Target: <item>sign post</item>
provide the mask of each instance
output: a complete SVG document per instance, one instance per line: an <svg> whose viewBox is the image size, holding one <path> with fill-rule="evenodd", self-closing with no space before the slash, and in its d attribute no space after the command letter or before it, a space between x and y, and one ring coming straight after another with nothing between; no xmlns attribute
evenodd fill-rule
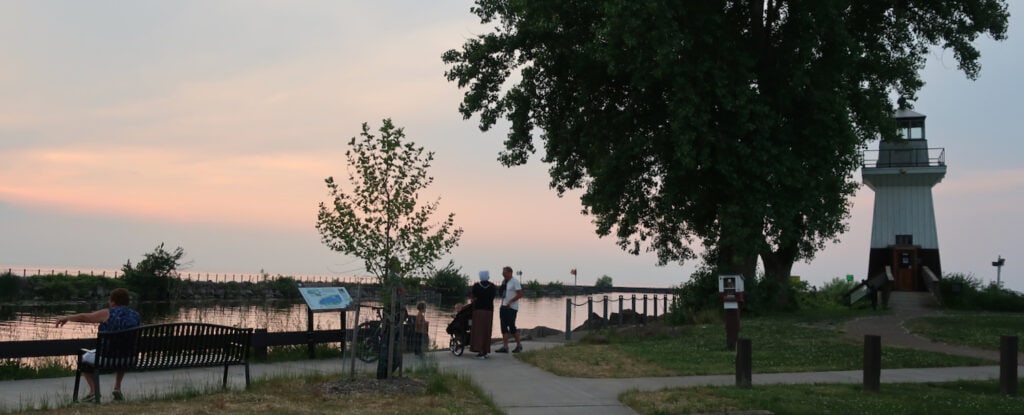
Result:
<svg viewBox="0 0 1024 415"><path fill-rule="evenodd" d="M726 345L728 350L736 350L736 346L740 325L740 309L741 305L744 300L744 281L742 275L719 275L719 292L725 312Z"/></svg>
<svg viewBox="0 0 1024 415"><path fill-rule="evenodd" d="M1005 264L1005 259L998 255L997 260L992 262L992 265L997 268L997 278L996 285L1001 287L1001 269Z"/></svg>
<svg viewBox="0 0 1024 415"><path fill-rule="evenodd" d="M313 321L314 313L328 311L339 311L341 316L341 330L343 334L346 329L345 313L351 304L352 298L344 287L300 287L299 291L307 305L307 337L309 358L315 358L314 326ZM344 342L342 342L342 350L344 350Z"/></svg>

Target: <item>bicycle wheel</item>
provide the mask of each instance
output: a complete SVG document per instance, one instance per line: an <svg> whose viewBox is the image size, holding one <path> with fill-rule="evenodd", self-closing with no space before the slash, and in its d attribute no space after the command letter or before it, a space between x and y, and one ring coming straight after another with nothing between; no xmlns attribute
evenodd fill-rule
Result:
<svg viewBox="0 0 1024 415"><path fill-rule="evenodd" d="M452 354L456 356L461 356L464 350L464 346L456 337L452 337L450 341L449 348Z"/></svg>
<svg viewBox="0 0 1024 415"><path fill-rule="evenodd" d="M378 333L374 333L366 338L359 340L355 348L355 352L358 359L368 363L376 361L379 357L380 337Z"/></svg>

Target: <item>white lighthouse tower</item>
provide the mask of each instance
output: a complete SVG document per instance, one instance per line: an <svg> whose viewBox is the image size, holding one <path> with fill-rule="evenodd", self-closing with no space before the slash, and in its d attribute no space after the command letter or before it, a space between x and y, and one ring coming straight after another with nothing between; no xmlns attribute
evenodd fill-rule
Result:
<svg viewBox="0 0 1024 415"><path fill-rule="evenodd" d="M878 151L865 151L862 172L863 181L875 194L869 263L867 277L872 278L886 272L886 267L890 266L893 279L893 291L923 291L926 287L924 277L929 272L937 277L941 277L940 259L932 192L932 188L942 180L946 172L944 148L929 148L925 133L925 116L910 110L898 110L894 116L899 130L900 140L880 142Z"/></svg>

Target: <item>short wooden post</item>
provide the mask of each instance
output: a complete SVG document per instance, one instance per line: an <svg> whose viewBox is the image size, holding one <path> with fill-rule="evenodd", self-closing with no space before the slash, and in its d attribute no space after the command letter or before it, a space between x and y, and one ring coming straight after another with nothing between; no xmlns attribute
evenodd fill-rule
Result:
<svg viewBox="0 0 1024 415"><path fill-rule="evenodd" d="M347 320L346 315L347 309L340 310L340 332L342 340L340 344L340 352L343 357L346 349L346 344L345 339L347 332Z"/></svg>
<svg viewBox="0 0 1024 415"><path fill-rule="evenodd" d="M572 302L570 298L566 298L566 324L565 337L567 341L571 339L571 335L572 329L571 325L572 323L571 318L572 306Z"/></svg>
<svg viewBox="0 0 1024 415"><path fill-rule="evenodd" d="M314 327L314 314L311 308L307 307L307 337L308 355L311 360L315 358Z"/></svg>
<svg viewBox="0 0 1024 415"><path fill-rule="evenodd" d="M740 317L739 310L734 308L735 309L724 309L724 319L726 335L726 346L727 350L736 350L736 345L738 341L738 336L740 329Z"/></svg>
<svg viewBox="0 0 1024 415"><path fill-rule="evenodd" d="M865 391L876 392L880 391L881 353L881 337L877 335L864 335L863 382Z"/></svg>
<svg viewBox="0 0 1024 415"><path fill-rule="evenodd" d="M619 300L618 311L619 315L618 322L620 326L623 324L623 318L624 320L623 313L623 301L624 299L622 295L619 295Z"/></svg>
<svg viewBox="0 0 1024 415"><path fill-rule="evenodd" d="M608 324L608 304L609 300L607 295L603 295L603 318L602 325L605 326Z"/></svg>
<svg viewBox="0 0 1024 415"><path fill-rule="evenodd" d="M1001 336L1000 341L1000 393L1004 395L1013 396L1018 396L1019 391L1018 376L1018 354L1019 338L1015 336Z"/></svg>
<svg viewBox="0 0 1024 415"><path fill-rule="evenodd" d="M735 367L736 387L741 388L748 389L752 387L752 343L750 339L740 338L737 343L736 368Z"/></svg>
<svg viewBox="0 0 1024 415"><path fill-rule="evenodd" d="M258 328L254 331L252 344L254 353L254 357L258 360L262 361L267 359L268 352L267 339L268 330L265 328Z"/></svg>

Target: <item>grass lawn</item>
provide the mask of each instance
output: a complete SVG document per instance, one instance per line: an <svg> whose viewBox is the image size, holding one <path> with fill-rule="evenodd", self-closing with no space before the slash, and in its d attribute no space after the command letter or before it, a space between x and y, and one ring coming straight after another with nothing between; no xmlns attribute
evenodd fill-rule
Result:
<svg viewBox="0 0 1024 415"><path fill-rule="evenodd" d="M734 352L726 350L724 327L720 324L669 327L653 324L645 327L615 331L609 330L590 334L581 341L562 347L524 353L520 357L529 363L561 376L599 378L613 378L726 374L735 373ZM815 316L786 315L743 319L739 337L752 339L754 373L848 370L860 370L863 366L863 343L846 339L838 328L840 323L848 318L826 318ZM995 361L883 346L882 365L886 369L901 368L997 365Z"/></svg>
<svg viewBox="0 0 1024 415"><path fill-rule="evenodd" d="M33 412L43 414L80 414L84 415L135 414L141 415L206 414L362 414L373 415L396 414L502 414L485 394L468 379L435 371L424 373L408 373L405 378L383 381L365 377L350 381L347 377L329 376L282 377L254 382L249 391L228 391L181 393L174 397L135 401L129 396L126 402L106 402L102 404L78 403L67 407Z"/></svg>
<svg viewBox="0 0 1024 415"><path fill-rule="evenodd" d="M1024 314L1016 313L948 313L947 315L934 317L925 317L911 320L905 323L905 327L913 333L931 339L942 342L991 350L999 350L1000 344L1000 336L1004 335L1024 337Z"/></svg>
<svg viewBox="0 0 1024 415"><path fill-rule="evenodd" d="M75 376L75 366L67 357L60 357L48 357L36 359L33 364L27 364L18 359L6 359L0 360L0 381L12 380L66 377ZM260 360L252 359L251 362L267 362L272 363L279 362L309 360L307 345L270 346L266 360ZM316 344L316 359L337 359L341 357L341 352L336 344Z"/></svg>
<svg viewBox="0 0 1024 415"><path fill-rule="evenodd" d="M751 390L732 387L702 387L671 389L653 392L627 392L620 396L620 400L641 414L725 413L729 411L766 410L776 414L827 414L840 415L887 414L924 414L931 415L954 414L1021 414L1024 410L1024 398L1000 396L998 381L963 381L958 382L927 384L884 384L878 393L864 392L862 385L756 385Z"/></svg>

